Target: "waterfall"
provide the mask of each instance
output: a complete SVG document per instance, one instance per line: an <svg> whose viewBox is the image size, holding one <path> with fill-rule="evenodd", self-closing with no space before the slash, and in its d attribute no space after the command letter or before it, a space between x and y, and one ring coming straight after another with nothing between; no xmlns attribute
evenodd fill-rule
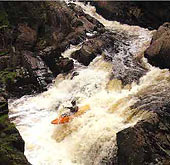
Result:
<svg viewBox="0 0 170 165"><path fill-rule="evenodd" d="M98 56L86 67L74 60L76 66L72 72L67 75L58 75L55 80L54 84L47 91L37 95L31 96L25 96L17 100L9 100L10 119L15 123L25 142L25 154L31 164L36 165L95 165L102 164L113 161L116 154L116 133L128 127L132 127L139 121L149 116L149 112L143 110L139 110L137 106L133 107L133 105L139 101L138 95L152 86L157 84L162 77L162 85L165 81L169 84L168 80L164 80L164 78L169 76L168 70L160 70L149 65L145 59L143 59L143 65L149 70L144 76L140 78L139 83L134 82L130 85L123 86L120 80L114 79L110 79L112 72L112 62L103 60L103 56ZM109 21L106 20L97 14L94 7L81 5L81 3L76 3L84 9L84 11L97 19L110 30L120 32L118 33L126 32L134 36L133 39L129 38L130 47L128 51L135 54L140 54L149 44L151 37L151 32L146 29L141 28L137 26L122 25L117 22ZM66 111L65 107L71 106L71 101L76 98L78 107L89 105L90 109L83 114L75 118L71 122L61 125L52 125L51 121ZM70 46L70 48L63 53L63 57L70 57L71 53L81 48L81 44L76 46Z"/></svg>

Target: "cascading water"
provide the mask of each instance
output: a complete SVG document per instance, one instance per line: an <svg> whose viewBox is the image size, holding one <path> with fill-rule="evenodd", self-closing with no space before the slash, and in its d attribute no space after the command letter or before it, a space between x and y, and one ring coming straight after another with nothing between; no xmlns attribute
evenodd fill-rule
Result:
<svg viewBox="0 0 170 165"><path fill-rule="evenodd" d="M140 111L131 107L139 100L136 96L156 82L161 74L165 75L170 73L149 66L144 59L143 63L149 70L146 75L141 78L138 84L132 83L131 87L122 87L121 82L115 79L109 80L112 73L112 63L104 60L102 56L97 56L88 67L83 66L77 62L74 71L77 73L75 77L73 72L68 74L67 76L61 75L57 76L54 85L49 88L46 92L33 96L26 96L21 98L21 99L9 101L10 116L11 120L15 123L25 142L25 154L29 161L34 165L79 165L104 164L105 162L113 161L116 151L116 133L135 124L140 120L148 116L150 114L145 111ZM94 12L94 8L88 6L84 7L81 3L77 3L89 14L96 18L108 28L111 30L116 30L120 33L124 31L131 33L137 37L130 39L130 46L129 51L135 54L142 52L146 47L150 40L152 34L148 30L135 26L121 25L118 23L105 20ZM76 99L79 107L86 105L90 105L90 110L78 117L74 118L71 122L61 125L51 125L51 121L65 111L64 107L69 107L72 99ZM73 47L63 53L63 56L68 57L76 50L80 49L81 45Z"/></svg>

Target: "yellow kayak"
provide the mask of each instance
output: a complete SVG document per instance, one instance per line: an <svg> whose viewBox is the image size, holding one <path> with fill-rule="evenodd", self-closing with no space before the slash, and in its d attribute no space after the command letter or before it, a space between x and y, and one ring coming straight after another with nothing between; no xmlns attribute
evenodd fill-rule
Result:
<svg viewBox="0 0 170 165"><path fill-rule="evenodd" d="M55 119L56 120L51 121L51 124L62 124L70 122L70 121L76 117L77 117L83 114L88 110L90 109L90 106L89 105L85 105L85 106L80 107L78 111L76 113L66 116L62 116L62 115Z"/></svg>

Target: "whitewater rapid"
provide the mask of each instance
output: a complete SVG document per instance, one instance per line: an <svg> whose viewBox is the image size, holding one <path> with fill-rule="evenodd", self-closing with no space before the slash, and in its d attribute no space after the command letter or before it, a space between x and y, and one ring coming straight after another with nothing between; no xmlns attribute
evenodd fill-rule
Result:
<svg viewBox="0 0 170 165"><path fill-rule="evenodd" d="M149 113L145 111L139 111L136 109L131 109L131 107L137 100L136 95L151 86L152 84L157 83L158 79L161 74L170 74L165 70L163 71L157 68L151 67L143 58L143 64L149 70L146 75L141 78L138 84L134 83L123 87L121 81L115 79L109 80L112 72L112 64L109 62L104 60L102 56L97 56L87 67L82 65L75 61L76 67L73 72L72 72L67 75L59 75L52 86L46 92L33 96L25 96L17 100L9 100L10 119L15 123L25 142L25 154L29 162L34 165L97 165L113 159L116 153L116 133L126 128L134 125L140 120L149 116ZM130 39L130 51L138 56L149 44L151 37L151 32L146 29L135 26L122 25L117 22L107 21L96 13L94 7L89 6L85 6L80 3L77 3L83 7L84 11L97 19L106 26L105 27L111 30L116 30L121 33L125 31L130 34L137 35L132 40ZM91 109L82 115L73 119L70 123L62 125L52 125L51 121L67 110L63 107L71 106L71 102L73 99L77 99L77 104L80 108L85 105L89 105ZM65 57L70 57L71 53L81 48L81 44L76 46L72 46L62 54ZM73 76L75 71L77 76Z"/></svg>

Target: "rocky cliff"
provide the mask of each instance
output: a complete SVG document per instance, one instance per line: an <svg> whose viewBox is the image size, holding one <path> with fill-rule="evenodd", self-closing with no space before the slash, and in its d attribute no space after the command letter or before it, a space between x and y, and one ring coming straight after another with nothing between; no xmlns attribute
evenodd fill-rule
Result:
<svg viewBox="0 0 170 165"><path fill-rule="evenodd" d="M170 69L170 63L169 65L170 55L170 24L168 21L158 28L158 29L154 34L152 39L151 44L147 50L145 52L145 56L148 60L148 62L155 66L159 67L163 69L167 68Z"/></svg>
<svg viewBox="0 0 170 165"><path fill-rule="evenodd" d="M2 92L0 95L0 165L28 165L30 164L27 160L23 153L24 151L24 142L17 129L16 129L14 124L10 123L9 119L8 118L8 103L6 97L5 97Z"/></svg>
<svg viewBox="0 0 170 165"><path fill-rule="evenodd" d="M151 29L156 29L162 24L165 22L170 21L169 8L170 10L170 3L168 2L161 2L155 1L157 2L149 1L151 2L130 1L126 2L116 1L95 1L90 3L96 7L97 12L107 19L120 22L124 24L135 25Z"/></svg>

